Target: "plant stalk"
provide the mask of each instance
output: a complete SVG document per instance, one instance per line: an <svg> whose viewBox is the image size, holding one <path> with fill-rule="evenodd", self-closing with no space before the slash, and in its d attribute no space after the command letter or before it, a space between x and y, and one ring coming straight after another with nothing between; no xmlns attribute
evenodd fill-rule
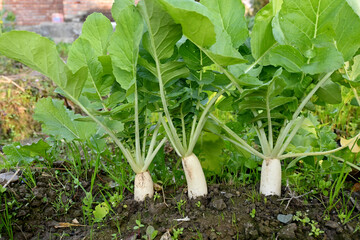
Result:
<svg viewBox="0 0 360 240"><path fill-rule="evenodd" d="M279 156L278 158L280 159L291 158L297 157L314 156L318 156L331 154L341 150L347 147L355 142L360 137L360 133L355 137L354 136L353 141L351 141L344 145L335 149L327 151L314 152L302 153L287 154Z"/></svg>

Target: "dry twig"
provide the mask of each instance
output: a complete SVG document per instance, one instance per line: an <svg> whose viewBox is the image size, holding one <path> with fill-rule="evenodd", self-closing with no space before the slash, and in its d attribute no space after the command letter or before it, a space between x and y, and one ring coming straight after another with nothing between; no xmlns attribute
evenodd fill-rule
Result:
<svg viewBox="0 0 360 240"><path fill-rule="evenodd" d="M285 208L285 210L287 209L290 203L293 199L298 199L313 192L313 190L311 190L311 191L301 195L296 195L296 192L291 190L291 188L290 188L288 180L287 181L286 188L288 189L290 197L288 198L277 199L279 200L277 201L285 201L287 200L288 202Z"/></svg>
<svg viewBox="0 0 360 240"><path fill-rule="evenodd" d="M25 89L16 83L16 82L9 78L5 76L0 76L2 79L4 79L4 80L0 80L0 83L10 83L17 87L18 88L23 92L25 92Z"/></svg>

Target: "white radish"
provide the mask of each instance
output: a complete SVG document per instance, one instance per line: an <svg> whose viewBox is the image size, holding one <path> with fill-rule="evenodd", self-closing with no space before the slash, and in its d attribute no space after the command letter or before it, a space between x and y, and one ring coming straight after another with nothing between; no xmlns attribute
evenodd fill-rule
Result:
<svg viewBox="0 0 360 240"><path fill-rule="evenodd" d="M279 159L266 159L268 160L263 160L261 173L260 192L266 196L271 195L275 195L280 196L281 194L281 164Z"/></svg>
<svg viewBox="0 0 360 240"><path fill-rule="evenodd" d="M188 190L188 195L190 199L199 197L207 195L208 191L205 176L200 163L196 155L192 153L192 154L186 157L182 158L182 163L186 178L187 182Z"/></svg>
<svg viewBox="0 0 360 240"><path fill-rule="evenodd" d="M139 202L142 201L144 201L146 197L152 198L154 194L154 187L152 179L150 174L149 171L144 171L146 172L137 173L135 177L134 190L134 199Z"/></svg>

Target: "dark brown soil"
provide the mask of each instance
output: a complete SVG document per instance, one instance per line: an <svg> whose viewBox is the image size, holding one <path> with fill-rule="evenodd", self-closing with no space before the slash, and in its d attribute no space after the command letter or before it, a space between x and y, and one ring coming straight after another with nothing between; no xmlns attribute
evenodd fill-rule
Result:
<svg viewBox="0 0 360 240"><path fill-rule="evenodd" d="M132 200L133 195L126 191L124 198L117 207L113 208L103 221L89 226L84 220L82 205L85 194L81 188L74 188L74 182L67 180L61 181L49 172L36 172L36 178L37 186L31 190L23 181L12 183L6 192L7 198L15 197L16 201L9 213L15 216L13 220L14 239L19 240L52 239L94 239L98 240L115 239L141 239L145 234L146 228L151 225L158 231L156 239L166 239L164 233L169 232L172 236L174 231L183 228L183 232L178 239L318 239L360 239L360 230L354 233L358 223L358 218L344 225L340 223L337 212L333 210L329 220L323 214L325 209L320 200L320 196L312 196L306 201L302 198L292 200L286 210L287 200L279 201L278 197L263 197L250 187L238 187L227 185L213 185L209 187L209 195L203 198L194 200L187 199L186 189L180 189L166 188L164 194L166 198L164 203L162 191L158 192L159 197L155 200L149 199L143 203L138 203ZM311 223L304 223L292 220L286 224L281 222L277 219L280 214L294 214L301 210L303 218L308 217ZM94 193L96 204L91 208L104 201L102 195L106 196L104 189L100 195L96 186ZM71 223L75 218L83 226L56 228L62 223ZM315 221L314 226L324 232L316 236L312 230L311 221ZM135 230L136 220L139 220L145 226ZM90 186L89 182L82 181L84 189L89 190ZM353 215L359 214L359 210L355 208ZM2 232L2 239L8 239ZM348 209L351 210L353 206L349 203ZM4 206L1 206L1 214L4 210ZM184 204L179 207L182 199Z"/></svg>

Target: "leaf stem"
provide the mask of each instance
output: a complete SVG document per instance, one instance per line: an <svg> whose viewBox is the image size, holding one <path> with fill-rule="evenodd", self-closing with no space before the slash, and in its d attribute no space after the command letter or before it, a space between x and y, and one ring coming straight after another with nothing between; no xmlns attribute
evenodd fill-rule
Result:
<svg viewBox="0 0 360 240"><path fill-rule="evenodd" d="M334 155L330 154L331 157L337 160L341 161L346 164L352 167L353 168L358 170L359 171L360 171L360 167L343 159Z"/></svg>
<svg viewBox="0 0 360 240"><path fill-rule="evenodd" d="M281 132L280 133L276 142L275 147L273 151L276 152L280 151L281 148L285 141L286 137L291 129L292 126L305 106L320 87L329 79L333 72L329 72L321 79L309 93L302 101L295 112L294 113L291 120L289 122L285 127L283 131Z"/></svg>
<svg viewBox="0 0 360 240"><path fill-rule="evenodd" d="M223 128L232 138L236 140L236 141L230 139L225 136L221 136L226 138L230 141L244 149L249 152L263 159L267 159L267 157L261 153L256 150L252 147L245 141L241 138L233 131L212 114L210 112L209 116Z"/></svg>
<svg viewBox="0 0 360 240"><path fill-rule="evenodd" d="M143 169L142 167L142 171L146 171L151 163L162 146L163 146L167 139L164 137L152 153L145 159Z"/></svg>
<svg viewBox="0 0 360 240"><path fill-rule="evenodd" d="M154 130L151 140L149 148L147 153L146 160L151 154L156 143L156 140L160 126L161 122L160 116L157 124L157 125Z"/></svg>
<svg viewBox="0 0 360 240"><path fill-rule="evenodd" d="M186 153L181 144L179 145L174 144L175 141L174 138L173 134L169 128L168 124L162 116L161 118L161 122L168 137L170 142L171 142L175 150L179 157L180 156L185 156L185 152ZM179 146L179 150L178 148Z"/></svg>
<svg viewBox="0 0 360 240"><path fill-rule="evenodd" d="M305 118L302 116L299 120L299 121L295 126L291 133L290 133L288 137L284 143L279 151L280 152L275 152L273 153L275 158L279 155L282 155L283 153L286 149L298 131L302 125L303 121L304 123Z"/></svg>
<svg viewBox="0 0 360 240"><path fill-rule="evenodd" d="M299 106L293 115L292 119L296 119L305 106L311 98L322 85L329 79L333 72L330 72L326 74L316 85L304 99Z"/></svg>
<svg viewBox="0 0 360 240"><path fill-rule="evenodd" d="M183 104L182 103L180 111L181 119L182 129L183 141L183 145L184 147L187 146L187 140L185 125L184 117L182 109L183 108Z"/></svg>
<svg viewBox="0 0 360 240"><path fill-rule="evenodd" d="M258 127L255 127L255 131L256 131L264 154L266 155L270 155L271 150L270 147L264 128L263 129L261 120L259 120L257 121ZM251 110L255 118L258 114L257 113L255 110Z"/></svg>
<svg viewBox="0 0 360 240"><path fill-rule="evenodd" d="M139 5L144 18L146 23L149 34L149 37L152 49L153 49L152 56L155 62L156 68L156 73L159 83L159 90L164 112L168 122L168 129L167 133L171 133L172 137L168 137L174 147L176 146L177 149L183 149L183 147L180 140L171 118L170 113L168 109L164 86L162 78L161 67L160 61L158 56L157 51L155 44L154 35L150 22L150 18L147 11L146 6L146 0L145 2L144 0L143 5Z"/></svg>
<svg viewBox="0 0 360 240"><path fill-rule="evenodd" d="M138 164L140 163L142 159L141 156L140 135L139 118L139 114L138 99L138 95L136 79L135 80L135 90L134 94L135 98L134 107L135 117L134 115L135 125L135 152L136 160Z"/></svg>
<svg viewBox="0 0 360 240"><path fill-rule="evenodd" d="M192 153L198 139L205 124L206 120L206 118L210 109L214 104L219 97L228 89L228 87L232 86L231 82L229 85L228 85L223 89L218 92L206 105L206 107L200 106L204 109L202 113L194 133L190 140L189 139L189 144L188 149L186 153L186 156L190 155Z"/></svg>
<svg viewBox="0 0 360 240"><path fill-rule="evenodd" d="M119 140L111 130L92 114L76 99L63 89L63 90L70 99L72 101L81 108L83 112L87 115L95 122L101 127L105 130L110 137L120 149L129 163L131 167L135 173L140 173L141 171L141 167L139 167L133 157L129 151Z"/></svg>
<svg viewBox="0 0 360 240"><path fill-rule="evenodd" d="M144 132L144 136L142 144L142 159L145 159L146 151L146 145L148 132L146 131L148 131L148 127L146 126L145 125ZM147 119L147 114L145 114L145 119Z"/></svg>
<svg viewBox="0 0 360 240"><path fill-rule="evenodd" d="M346 144L342 146L332 150L326 151L315 152L301 153L287 154L279 156L278 159L292 158L295 157L313 156L317 156L326 155L333 153L334 153L343 149L354 143L354 141L355 141L360 137L360 133L355 137L354 137L352 141L350 141Z"/></svg>
<svg viewBox="0 0 360 240"><path fill-rule="evenodd" d="M268 138L269 148L272 149L273 149L273 137L272 122L271 117L270 102L269 89L266 96L266 107L268 123Z"/></svg>

